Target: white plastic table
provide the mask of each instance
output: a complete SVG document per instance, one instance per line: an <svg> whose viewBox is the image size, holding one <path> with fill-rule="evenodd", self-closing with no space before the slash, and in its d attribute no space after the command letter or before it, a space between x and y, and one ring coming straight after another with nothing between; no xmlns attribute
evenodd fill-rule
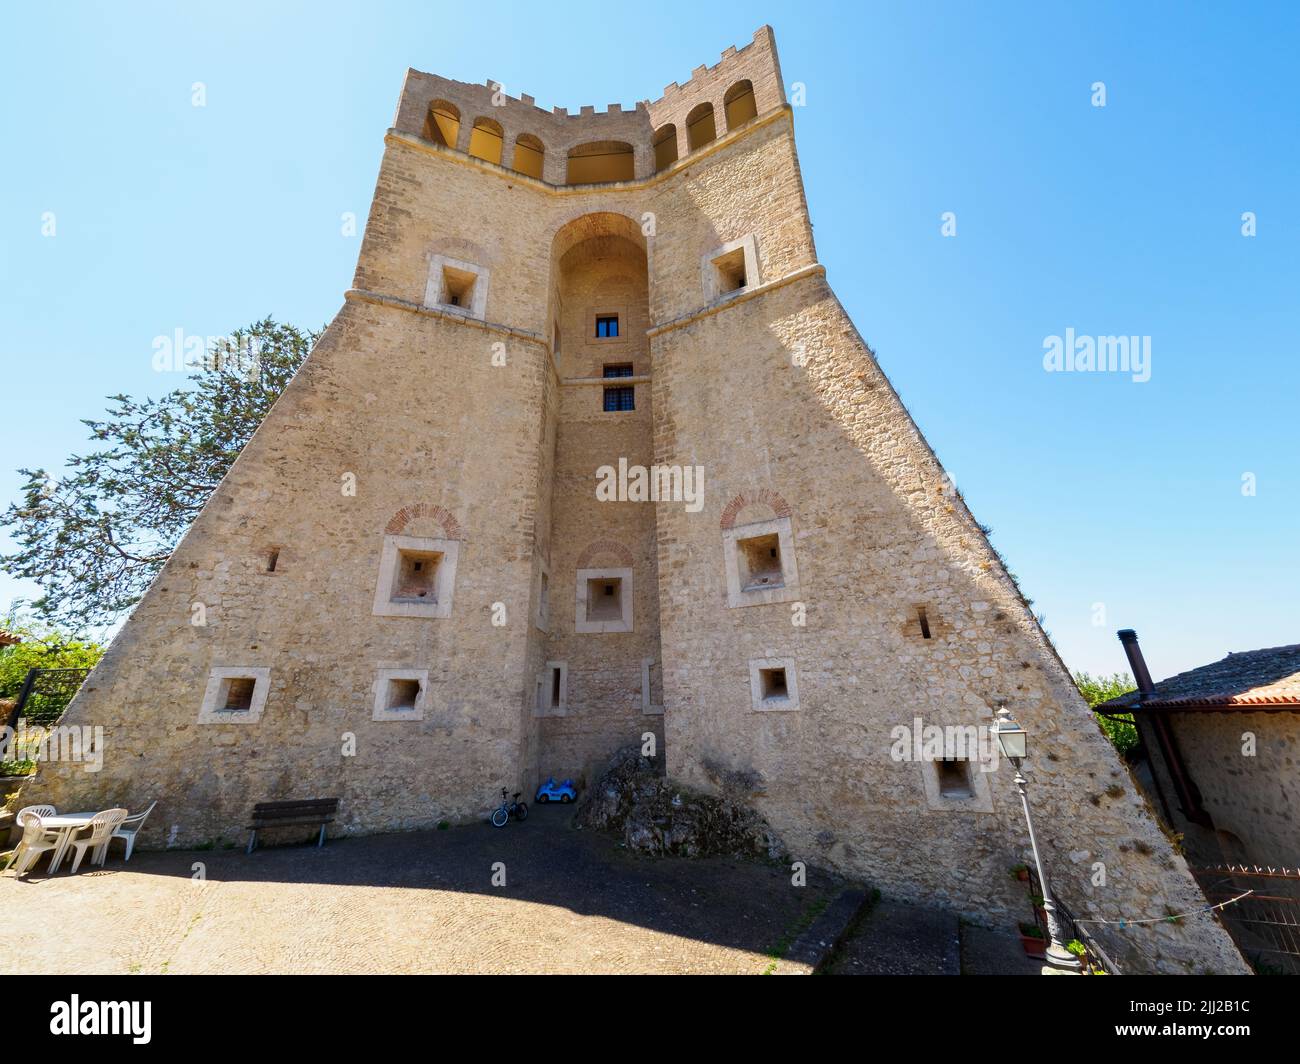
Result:
<svg viewBox="0 0 1300 1064"><path fill-rule="evenodd" d="M72 838L78 829L87 827L95 815L94 811L65 813L41 817L42 828L61 832L60 841L53 855L48 871L50 875L56 872Z"/></svg>

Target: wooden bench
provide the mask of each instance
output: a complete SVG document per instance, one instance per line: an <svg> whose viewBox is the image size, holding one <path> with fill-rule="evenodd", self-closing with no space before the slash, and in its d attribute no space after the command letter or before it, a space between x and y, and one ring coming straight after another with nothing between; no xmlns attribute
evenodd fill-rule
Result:
<svg viewBox="0 0 1300 1064"><path fill-rule="evenodd" d="M252 822L248 827L251 833L246 853L251 853L256 845L257 831L263 828L302 825L320 825L318 847L323 845L327 825L333 821L339 802L338 797L326 799L294 800L257 803L253 809Z"/></svg>

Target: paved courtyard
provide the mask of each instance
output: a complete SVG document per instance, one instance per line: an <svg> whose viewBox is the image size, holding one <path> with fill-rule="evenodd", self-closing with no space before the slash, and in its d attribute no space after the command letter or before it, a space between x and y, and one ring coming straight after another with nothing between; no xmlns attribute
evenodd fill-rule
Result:
<svg viewBox="0 0 1300 1064"><path fill-rule="evenodd" d="M762 973L840 886L811 874L806 888L793 888L785 867L731 859L653 860L629 854L603 835L571 828L571 809L537 808L526 822L497 830L485 824L424 832L332 840L325 846L279 846L256 850L137 852L126 865L117 843L104 870L47 876L43 868L19 880L10 871L0 878L0 901L16 937L0 966L5 973ZM493 886L494 864L504 864L505 886Z"/></svg>

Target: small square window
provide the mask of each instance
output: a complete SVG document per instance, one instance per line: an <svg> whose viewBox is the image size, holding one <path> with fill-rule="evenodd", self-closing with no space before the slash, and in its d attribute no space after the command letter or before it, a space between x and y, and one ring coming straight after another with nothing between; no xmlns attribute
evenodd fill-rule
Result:
<svg viewBox="0 0 1300 1064"><path fill-rule="evenodd" d="M619 334L619 319L617 315L598 315L595 320L595 337L600 338L617 338Z"/></svg>
<svg viewBox="0 0 1300 1064"><path fill-rule="evenodd" d="M622 581L618 578L600 578L588 580L587 619L591 621L619 621L622 616Z"/></svg>
<svg viewBox="0 0 1300 1064"><path fill-rule="evenodd" d="M443 618L451 617L459 544L456 540L388 535L384 538L372 612L376 616Z"/></svg>
<svg viewBox="0 0 1300 1064"><path fill-rule="evenodd" d="M441 303L448 306L469 309L473 304L473 296L477 275L468 271L445 265L443 269L443 281Z"/></svg>
<svg viewBox="0 0 1300 1064"><path fill-rule="evenodd" d="M385 708L391 711L413 711L416 707L420 691L420 684L418 680L410 679L390 679L388 683L387 695Z"/></svg>
<svg viewBox="0 0 1300 1064"><path fill-rule="evenodd" d="M745 259L745 248L739 247L713 260L713 264L717 275L717 289L719 294L723 295L746 288Z"/></svg>
<svg viewBox="0 0 1300 1064"><path fill-rule="evenodd" d="M784 517L723 530L724 561L727 583L728 607L732 608L793 601L799 597L799 579L795 558L791 518Z"/></svg>
<svg viewBox="0 0 1300 1064"><path fill-rule="evenodd" d="M736 293L752 290L761 283L756 237L753 233L711 250L700 258L701 275L706 303L725 299Z"/></svg>
<svg viewBox="0 0 1300 1064"><path fill-rule="evenodd" d="M973 796L968 761L956 759L943 759L935 762L940 795L945 798L969 798Z"/></svg>
<svg viewBox="0 0 1300 1064"><path fill-rule="evenodd" d="M378 670L373 688L374 696L372 721L423 721L428 693L429 675L427 670L385 668Z"/></svg>
<svg viewBox="0 0 1300 1064"><path fill-rule="evenodd" d="M438 572L443 556L441 552L427 552L398 549L398 559L390 601L397 603L426 603L436 604L438 600Z"/></svg>
<svg viewBox="0 0 1300 1064"><path fill-rule="evenodd" d="M779 536L774 532L770 534L737 540L741 585L742 591L783 587L783 581Z"/></svg>
<svg viewBox="0 0 1300 1064"><path fill-rule="evenodd" d="M270 668L253 666L217 666L210 670L198 717L198 724L255 724L259 722L267 702L270 686Z"/></svg>
<svg viewBox="0 0 1300 1064"><path fill-rule="evenodd" d="M786 675L786 670L782 668L773 668L769 669L760 669L760 684L761 694L764 701L783 700L789 697Z"/></svg>
<svg viewBox="0 0 1300 1064"><path fill-rule="evenodd" d="M575 615L575 631L582 633L605 633L628 632L633 631L632 568L620 569L580 569L577 573L577 589Z"/></svg>
<svg viewBox="0 0 1300 1064"><path fill-rule="evenodd" d="M634 367L632 363L621 363L617 364L605 364L603 367L603 378L615 378L630 377L634 375Z"/></svg>
<svg viewBox="0 0 1300 1064"><path fill-rule="evenodd" d="M772 659L754 659L749 662L749 672L752 709L762 711L786 711L799 709L799 693L793 658L776 658Z"/></svg>
<svg viewBox="0 0 1300 1064"><path fill-rule="evenodd" d="M425 307L444 309L450 308L456 312L471 318L481 320L486 318L489 270L481 265L435 254L430 256L424 299Z"/></svg>
<svg viewBox="0 0 1300 1064"><path fill-rule="evenodd" d="M633 411L635 407L635 386L625 386L623 387L607 387L603 389L603 411L608 412L620 412Z"/></svg>
<svg viewBox="0 0 1300 1064"><path fill-rule="evenodd" d="M222 709L228 711L245 711L250 710L257 680L251 677L235 677L226 680Z"/></svg>

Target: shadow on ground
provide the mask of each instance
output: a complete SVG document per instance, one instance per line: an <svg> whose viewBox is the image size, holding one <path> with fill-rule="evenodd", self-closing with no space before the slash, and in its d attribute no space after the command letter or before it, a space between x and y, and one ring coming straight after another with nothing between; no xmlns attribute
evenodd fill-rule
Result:
<svg viewBox="0 0 1300 1064"><path fill-rule="evenodd" d="M0 893L11 921L24 928L24 946L0 964L22 972L764 972L818 907L837 894L843 883L813 871L805 887L793 887L789 867L736 858L654 859L633 855L602 834L572 828L573 809L540 807L523 823L338 839L319 849L306 845L211 851L139 852L125 865L116 846L105 870L0 878Z"/></svg>

